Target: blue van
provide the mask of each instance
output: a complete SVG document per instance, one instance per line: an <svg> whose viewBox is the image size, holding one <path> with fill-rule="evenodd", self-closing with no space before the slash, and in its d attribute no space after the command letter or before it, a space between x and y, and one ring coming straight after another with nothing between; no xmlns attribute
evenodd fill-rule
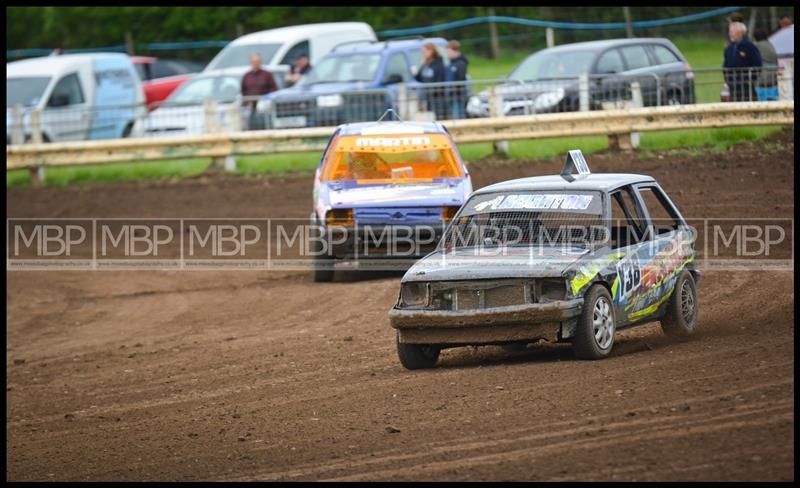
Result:
<svg viewBox="0 0 800 488"><path fill-rule="evenodd" d="M447 67L449 63L445 52L447 40L441 38L420 38L375 42L358 41L340 44L327 55L302 79L292 87L265 95L258 103L258 112L263 114L267 128L320 127L377 120L389 107L395 109L399 94L398 85L404 83L409 92L418 96L421 83L415 80L414 74L422 62L422 46L429 42L435 44Z"/></svg>

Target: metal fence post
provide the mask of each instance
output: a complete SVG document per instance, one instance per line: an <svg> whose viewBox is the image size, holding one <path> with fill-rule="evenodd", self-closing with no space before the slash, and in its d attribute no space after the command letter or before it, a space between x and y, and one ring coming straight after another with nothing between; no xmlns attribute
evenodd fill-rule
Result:
<svg viewBox="0 0 800 488"><path fill-rule="evenodd" d="M41 124L41 113L39 109L34 109L31 113L30 117L31 135L31 142L34 144L39 144L43 143L43 140Z"/></svg>
<svg viewBox="0 0 800 488"><path fill-rule="evenodd" d="M636 81L631 82L632 104L632 108L641 108L644 106L641 88L640 83ZM640 144L640 133L636 132L632 132L630 135L630 146L633 148L638 148Z"/></svg>
<svg viewBox="0 0 800 488"><path fill-rule="evenodd" d="M30 117L31 135L31 142L34 144L43 144L43 139L41 125L41 111L35 108L31 113ZM31 176L31 181L34 186L39 186L44 183L46 178L44 165L40 165L30 170Z"/></svg>
<svg viewBox="0 0 800 488"><path fill-rule="evenodd" d="M24 144L23 119L23 109L21 104L15 104L12 109L12 121L11 144Z"/></svg>
<svg viewBox="0 0 800 488"><path fill-rule="evenodd" d="M221 132L221 128L217 118L218 111L216 102L210 99L206 99L204 102L205 132L208 134ZM213 157L209 170L216 171L222 169L227 169L228 165L228 157Z"/></svg>
<svg viewBox="0 0 800 488"><path fill-rule="evenodd" d="M231 128L231 132L240 132L242 129L242 124L241 107L239 103L234 103L229 108L227 112L229 127ZM229 155L225 157L224 168L227 171L235 171L237 167L237 163L235 155Z"/></svg>
<svg viewBox="0 0 800 488"><path fill-rule="evenodd" d="M502 96L498 91L496 85L489 88L489 114L492 118L505 116L503 106ZM506 140L502 140L493 142L493 150L495 154L509 155L509 142Z"/></svg>
<svg viewBox="0 0 800 488"><path fill-rule="evenodd" d="M581 73L579 76L579 111L589 111L589 78L588 73Z"/></svg>
<svg viewBox="0 0 800 488"><path fill-rule="evenodd" d="M409 120L408 115L409 112L408 107L408 91L405 83L399 83L397 86L397 102L398 114L402 120Z"/></svg>

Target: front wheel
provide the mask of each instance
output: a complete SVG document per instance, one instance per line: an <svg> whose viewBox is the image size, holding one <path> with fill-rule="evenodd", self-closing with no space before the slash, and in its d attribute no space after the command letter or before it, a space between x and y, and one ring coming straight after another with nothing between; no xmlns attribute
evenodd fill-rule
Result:
<svg viewBox="0 0 800 488"><path fill-rule="evenodd" d="M601 359L607 357L610 353L614 343L616 326L612 299L607 289L599 284L594 284L584 296L584 307L578 322L572 345L576 357L583 359Z"/></svg>
<svg viewBox="0 0 800 488"><path fill-rule="evenodd" d="M396 338L397 353L401 363L406 369L425 369L434 367L438 359L440 353L440 349L434 345L413 344L401 343L399 339L399 331Z"/></svg>
<svg viewBox="0 0 800 488"><path fill-rule="evenodd" d="M662 329L666 335L674 337L685 337L693 334L696 328L698 315L698 302L695 282L690 272L684 269L679 276L672 295L669 300L665 314L661 321L661 325Z"/></svg>

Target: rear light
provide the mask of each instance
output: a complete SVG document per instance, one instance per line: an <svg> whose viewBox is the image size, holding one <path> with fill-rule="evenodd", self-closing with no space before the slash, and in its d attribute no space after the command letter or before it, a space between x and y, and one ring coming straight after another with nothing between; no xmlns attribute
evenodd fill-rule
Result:
<svg viewBox="0 0 800 488"><path fill-rule="evenodd" d="M354 218L353 209L331 209L326 214L326 222L327 226L341 226L345 227L354 225Z"/></svg>
<svg viewBox="0 0 800 488"><path fill-rule="evenodd" d="M446 206L442 208L442 216L443 222L447 223L447 222L451 221L458 211L460 207L456 206Z"/></svg>
<svg viewBox="0 0 800 488"><path fill-rule="evenodd" d="M691 65L689 63L685 63L684 66L685 73L685 77L688 79L692 79L695 77L694 76Z"/></svg>

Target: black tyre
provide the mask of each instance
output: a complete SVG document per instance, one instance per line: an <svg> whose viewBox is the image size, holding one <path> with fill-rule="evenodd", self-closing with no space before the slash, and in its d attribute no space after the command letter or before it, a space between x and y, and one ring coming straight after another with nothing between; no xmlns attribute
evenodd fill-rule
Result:
<svg viewBox="0 0 800 488"><path fill-rule="evenodd" d="M401 363L406 369L425 369L434 367L439 357L440 349L434 345L410 344L401 343L399 340L399 331L396 337L397 352Z"/></svg>
<svg viewBox="0 0 800 488"><path fill-rule="evenodd" d="M698 302L695 282L693 277L688 270L683 270L679 276L672 294L668 303L664 317L660 320L662 329L666 335L674 337L686 337L694 333L697 325L698 313Z"/></svg>
<svg viewBox="0 0 800 488"><path fill-rule="evenodd" d="M666 95L665 105L680 105L684 103L682 93L678 90L670 90Z"/></svg>
<svg viewBox="0 0 800 488"><path fill-rule="evenodd" d="M327 254L321 253L322 249L322 243L315 240L313 243L313 276L314 282L333 282L335 272L333 267L335 258Z"/></svg>
<svg viewBox="0 0 800 488"><path fill-rule="evenodd" d="M599 284L594 284L584 296L584 308L579 318L575 334L572 343L574 354L581 359L601 359L607 357L610 353L614 343L616 326L613 303L611 296L606 288Z"/></svg>

